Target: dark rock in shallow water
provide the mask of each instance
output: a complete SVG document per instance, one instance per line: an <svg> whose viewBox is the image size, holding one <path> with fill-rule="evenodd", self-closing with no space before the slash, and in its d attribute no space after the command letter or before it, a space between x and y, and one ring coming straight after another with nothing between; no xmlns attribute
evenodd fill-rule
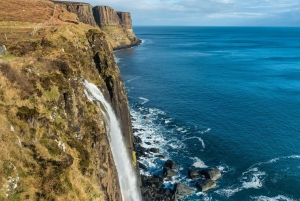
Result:
<svg viewBox="0 0 300 201"><path fill-rule="evenodd" d="M147 168L145 165L139 162L138 161L139 167L140 168L146 170Z"/></svg>
<svg viewBox="0 0 300 201"><path fill-rule="evenodd" d="M207 191L216 187L216 182L210 179L206 179L208 180L202 180L196 183L196 186L200 192L201 190L202 192Z"/></svg>
<svg viewBox="0 0 300 201"><path fill-rule="evenodd" d="M193 187L190 187L184 184L180 183L179 183L175 185L175 200L177 200L181 198L185 197L194 193L195 191Z"/></svg>
<svg viewBox="0 0 300 201"><path fill-rule="evenodd" d="M140 137L136 136L134 136L134 143L142 143L142 139Z"/></svg>
<svg viewBox="0 0 300 201"><path fill-rule="evenodd" d="M152 144L149 142L145 142L145 144L150 145Z"/></svg>
<svg viewBox="0 0 300 201"><path fill-rule="evenodd" d="M149 150L154 153L159 153L159 148L150 148Z"/></svg>
<svg viewBox="0 0 300 201"><path fill-rule="evenodd" d="M213 168L208 168L203 170L199 173L202 175L207 179L210 179L215 181L216 180L220 178L221 178L221 173L219 169Z"/></svg>
<svg viewBox="0 0 300 201"><path fill-rule="evenodd" d="M168 160L165 162L165 166L173 170L178 170L179 169L177 164L174 162L170 160Z"/></svg>
<svg viewBox="0 0 300 201"><path fill-rule="evenodd" d="M176 175L177 173L173 170L167 167L164 167L163 170L163 177L168 178L170 178Z"/></svg>
<svg viewBox="0 0 300 201"><path fill-rule="evenodd" d="M192 169L194 170L189 170L188 173L189 177L193 180L194 180L200 177L200 170L198 169Z"/></svg>
<svg viewBox="0 0 300 201"><path fill-rule="evenodd" d="M160 154L161 155L157 155L158 158L165 158L165 156Z"/></svg>

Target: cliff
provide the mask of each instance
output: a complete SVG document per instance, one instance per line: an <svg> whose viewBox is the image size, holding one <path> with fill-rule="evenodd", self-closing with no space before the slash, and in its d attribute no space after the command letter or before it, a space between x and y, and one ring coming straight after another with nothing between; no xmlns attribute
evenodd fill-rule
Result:
<svg viewBox="0 0 300 201"><path fill-rule="evenodd" d="M76 14L79 21L93 26L97 26L97 25L93 16L93 12L92 11L93 7L90 4L77 2L58 1L53 1L55 4L64 8L68 11Z"/></svg>
<svg viewBox="0 0 300 201"><path fill-rule="evenodd" d="M101 200L118 201L122 200L118 180L118 176L112 155L104 123L104 118L97 106L86 98L84 94L83 78L97 85L111 104L120 122L130 155L132 150L132 129L126 93L119 70L114 60L111 37L98 28L92 26L91 7L87 4L56 6L49 1L4 0L5 8L0 11L0 34L6 38L0 37L0 45L5 44L8 53L0 59L0 185L0 200ZM16 8L21 5L25 17L19 19L19 12ZM76 15L69 13L66 9L75 11Z"/></svg>
<svg viewBox="0 0 300 201"><path fill-rule="evenodd" d="M77 20L86 24L94 26L99 26L107 35L109 39L111 45L115 50L129 47L139 45L141 41L136 37L133 31L132 26L132 22L130 13L126 12L117 12L112 8L108 6L99 6L93 7L89 4L85 3L72 2L64 1L53 1L56 5L64 8L68 11L73 13L77 15Z"/></svg>

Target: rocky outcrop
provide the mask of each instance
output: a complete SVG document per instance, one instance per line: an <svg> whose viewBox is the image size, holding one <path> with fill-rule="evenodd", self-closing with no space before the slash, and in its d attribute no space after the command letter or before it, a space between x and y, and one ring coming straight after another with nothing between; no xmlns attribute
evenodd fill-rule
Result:
<svg viewBox="0 0 300 201"><path fill-rule="evenodd" d="M92 13L93 6L87 3L74 2L62 1L53 1L55 4L64 8L68 11L76 14L78 19L78 21L94 26L98 26L97 25L93 16L93 11Z"/></svg>
<svg viewBox="0 0 300 201"><path fill-rule="evenodd" d="M132 23L131 16L129 12L117 12L112 8L108 6L97 6L93 7L89 4L85 3L72 2L64 1L52 1L57 5L64 8L68 11L76 14L78 18L78 21L95 26L99 26L108 36L110 45L112 46L114 50L126 48L138 45L142 42L135 35L132 28Z"/></svg>
<svg viewBox="0 0 300 201"><path fill-rule="evenodd" d="M197 187L199 191L204 192L215 188L216 186L216 182L210 179L206 179L208 180L203 180L199 181L196 183L196 187Z"/></svg>
<svg viewBox="0 0 300 201"><path fill-rule="evenodd" d="M5 45L1 45L0 48L0 56L5 56L6 52L6 48Z"/></svg>
<svg viewBox="0 0 300 201"><path fill-rule="evenodd" d="M107 35L99 29L84 25L70 24L48 30L47 34L41 39L34 38L29 41L9 41L7 48L9 53L14 55L13 59L6 58L5 63L0 62L0 117L1 139L5 139L6 143L0 140L0 179L1 183L0 200L11 200L17 195L22 200L94 200L121 201L122 198L119 185L118 176L105 128L103 116L97 106L88 100L84 93L82 79L86 79L100 87L107 100L110 101L119 119L130 155L132 150L132 134L128 103L125 90L119 70L114 60L113 51L109 43ZM13 189L1 189L5 185L11 185L9 178L18 178L17 187ZM2 166L9 170L4 173ZM7 198L2 192L8 192ZM30 57L30 64L26 61Z"/></svg>
<svg viewBox="0 0 300 201"><path fill-rule="evenodd" d="M114 27L120 28L122 25L119 17L114 9L108 6L97 6L93 8L94 17L96 22L100 28L104 28L107 26L116 26Z"/></svg>
<svg viewBox="0 0 300 201"><path fill-rule="evenodd" d="M98 72L104 81L101 87L103 93L106 99L110 101L115 112L120 122L122 133L126 141L127 146L129 150L133 150L133 139L131 121L130 117L129 106L125 89L118 67L114 61L113 51L110 46L105 36L102 31L95 29L88 31L87 37L92 49L94 55L93 58L96 68Z"/></svg>
<svg viewBox="0 0 300 201"><path fill-rule="evenodd" d="M113 41L114 41L112 45L113 45L114 49L120 49L140 44L141 41L136 37L133 31L132 26L132 22L130 13L126 12L117 12L112 8L108 6L97 6L93 8L93 13L96 21L99 27L105 31Z"/></svg>

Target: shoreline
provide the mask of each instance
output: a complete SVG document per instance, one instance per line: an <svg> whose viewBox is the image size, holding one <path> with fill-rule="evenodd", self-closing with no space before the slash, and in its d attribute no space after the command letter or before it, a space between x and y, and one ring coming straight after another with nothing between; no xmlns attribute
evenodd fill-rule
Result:
<svg viewBox="0 0 300 201"><path fill-rule="evenodd" d="M138 39L138 41L129 45L126 45L114 48L113 49L114 52L121 50L127 49L141 45L143 42L141 39Z"/></svg>

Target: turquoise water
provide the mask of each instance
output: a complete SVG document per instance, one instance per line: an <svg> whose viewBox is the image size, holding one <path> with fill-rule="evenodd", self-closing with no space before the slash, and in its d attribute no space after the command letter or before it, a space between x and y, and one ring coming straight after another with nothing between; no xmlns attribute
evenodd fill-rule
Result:
<svg viewBox="0 0 300 201"><path fill-rule="evenodd" d="M138 37L144 41L142 45L134 48L119 51L115 53L128 94L132 114L135 119L134 127L144 129L144 141L151 136L161 142L144 146L149 147L160 147L161 153L173 160L181 167L177 177L170 183L181 182L193 186L187 175L187 171L196 167L203 167L210 166L219 168L224 176L217 183L217 188L204 194L197 192L184 200L228 200L232 201L251 200L300 200L300 28L225 27L135 27L134 31ZM140 160L150 168L143 174L160 174L164 159L154 158Z"/></svg>

